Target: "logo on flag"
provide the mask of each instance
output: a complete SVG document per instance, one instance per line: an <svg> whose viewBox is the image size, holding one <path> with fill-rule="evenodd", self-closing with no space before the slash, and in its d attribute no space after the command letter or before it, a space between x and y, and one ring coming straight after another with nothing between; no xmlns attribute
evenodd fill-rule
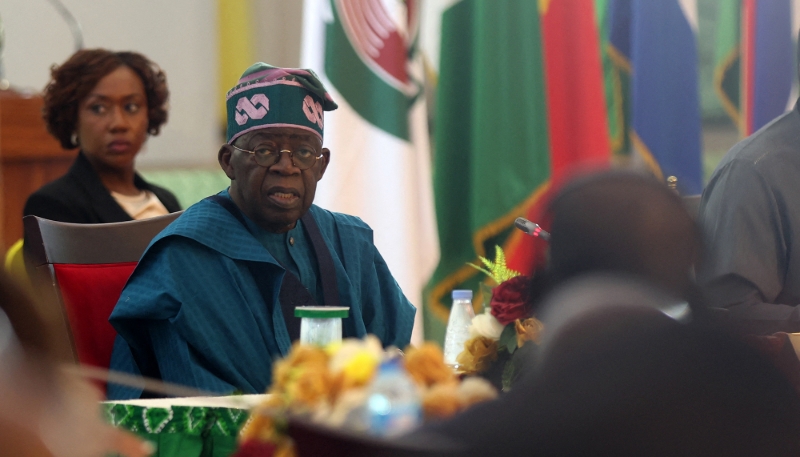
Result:
<svg viewBox="0 0 800 457"><path fill-rule="evenodd" d="M367 0L356 2L349 0L336 0L335 5L342 22L342 26L353 48L362 61L376 74L388 84L403 93L414 94L417 90L410 82L407 65L408 50L411 45L411 38L416 36L418 25L418 10L416 1L384 0Z"/></svg>

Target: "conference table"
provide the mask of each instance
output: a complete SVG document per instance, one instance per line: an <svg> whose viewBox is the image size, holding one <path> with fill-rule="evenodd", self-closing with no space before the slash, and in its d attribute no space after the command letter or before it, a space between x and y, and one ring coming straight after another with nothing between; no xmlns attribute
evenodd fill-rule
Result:
<svg viewBox="0 0 800 457"><path fill-rule="evenodd" d="M237 449L237 434L249 418L249 410L263 402L267 395L234 395L236 396L146 399L106 402L102 402L102 410L105 420L112 425L131 431L156 445L155 457L228 457ZM761 340L765 343L761 349L781 368L789 367L788 372L794 372L800 358L800 333L790 334L777 334ZM319 435L319 430L300 422L296 425L300 433ZM331 436L326 441L351 441L359 445L363 438L355 439L349 436ZM768 342L778 337L788 344L775 345Z"/></svg>
<svg viewBox="0 0 800 457"><path fill-rule="evenodd" d="M107 402L102 403L102 412L106 421L113 425L133 432L156 445L157 450L154 456L161 457L227 457L236 449L238 432L248 419L250 409L263 401L265 395L240 395L238 396L149 399Z"/></svg>

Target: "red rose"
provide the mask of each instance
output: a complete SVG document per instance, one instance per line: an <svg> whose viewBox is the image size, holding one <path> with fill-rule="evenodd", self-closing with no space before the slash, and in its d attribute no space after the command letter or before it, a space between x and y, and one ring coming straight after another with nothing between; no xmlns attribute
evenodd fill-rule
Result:
<svg viewBox="0 0 800 457"><path fill-rule="evenodd" d="M491 301L491 313L502 325L506 325L518 319L524 319L528 317L532 309L531 296L531 283L530 278L523 276L518 276L502 283L493 289Z"/></svg>

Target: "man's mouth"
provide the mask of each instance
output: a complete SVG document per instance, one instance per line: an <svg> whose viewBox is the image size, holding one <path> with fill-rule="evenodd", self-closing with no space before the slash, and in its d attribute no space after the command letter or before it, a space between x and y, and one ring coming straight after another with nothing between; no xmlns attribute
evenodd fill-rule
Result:
<svg viewBox="0 0 800 457"><path fill-rule="evenodd" d="M274 202L281 206L290 206L294 204L300 197L298 192L294 190L288 189L276 189L268 193L268 197Z"/></svg>

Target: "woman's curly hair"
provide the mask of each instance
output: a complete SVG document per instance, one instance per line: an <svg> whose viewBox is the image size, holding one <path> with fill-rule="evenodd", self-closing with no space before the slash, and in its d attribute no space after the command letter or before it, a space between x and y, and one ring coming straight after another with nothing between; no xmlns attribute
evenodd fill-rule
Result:
<svg viewBox="0 0 800 457"><path fill-rule="evenodd" d="M148 107L148 134L158 135L160 128L167 120L168 115L167 108L169 94L165 73L154 63L141 54L134 52L115 52L103 49L79 50L60 66L52 66L51 71L51 80L44 89L44 99L43 116L48 130L61 144L66 149L74 149L77 145L72 142L72 135L76 130L79 106L101 79L121 66L126 66L135 72L143 81Z"/></svg>

